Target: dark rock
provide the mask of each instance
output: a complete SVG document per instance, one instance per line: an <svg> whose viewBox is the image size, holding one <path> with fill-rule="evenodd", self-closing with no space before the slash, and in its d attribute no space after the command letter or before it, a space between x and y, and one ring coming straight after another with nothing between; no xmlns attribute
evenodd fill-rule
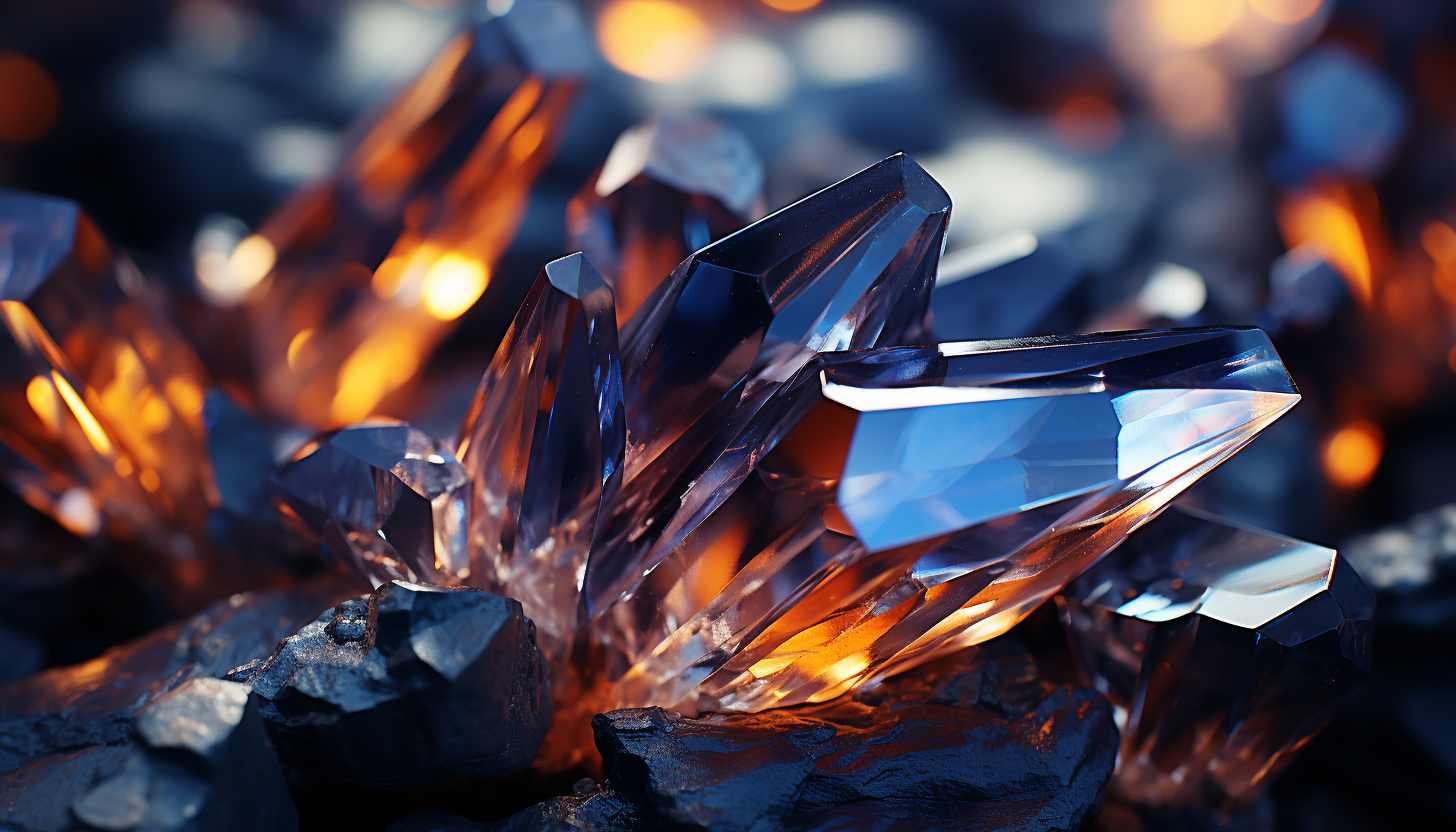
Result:
<svg viewBox="0 0 1456 832"><path fill-rule="evenodd" d="M452 782L505 775L525 770L533 761L550 721L548 669L536 646L534 625L523 614L519 603L472 588L448 588L392 582L367 595L344 602L283 642L269 659L237 670L229 678L247 682L267 700L261 709L278 752L288 765L350 781L390 788L447 788Z"/></svg>
<svg viewBox="0 0 1456 832"><path fill-rule="evenodd" d="M558 797L528 808L504 820L491 823L475 822L462 817L429 810L416 813L387 827L387 832L629 832L653 828L642 821L634 808L609 788L599 788L593 784L573 795Z"/></svg>
<svg viewBox="0 0 1456 832"><path fill-rule="evenodd" d="M1113 766L1118 738L1109 703L1090 688L1052 688L1036 679L1033 659L1004 639L900 677L856 697L753 714L719 714L690 720L656 708L620 710L596 716L593 726L609 783L650 821L677 829L745 830L810 829L916 829L1075 830L1094 815Z"/></svg>

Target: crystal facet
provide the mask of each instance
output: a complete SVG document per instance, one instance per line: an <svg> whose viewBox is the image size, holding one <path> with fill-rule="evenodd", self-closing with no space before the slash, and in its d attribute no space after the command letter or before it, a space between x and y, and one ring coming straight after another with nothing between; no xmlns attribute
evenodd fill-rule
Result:
<svg viewBox="0 0 1456 832"><path fill-rule="evenodd" d="M392 579L454 585L469 576L466 547L469 477L447 448L407 424L378 419L329 433L301 447L290 461L274 474L275 505L298 531L321 542L341 564L378 585Z"/></svg>
<svg viewBox="0 0 1456 832"><path fill-rule="evenodd" d="M22 351L35 356L42 352L22 331L42 328L74 369L73 386L43 391L48 370L35 376L41 380L19 388L36 394L30 405L43 401L39 417L52 427L65 409L80 417L77 407L82 398L121 453L112 460L118 476L142 484L154 518L147 521L130 509L115 507L115 513L152 527L135 531L165 542L161 548L185 559L197 554L213 493L205 446L202 406L207 380L193 351L155 306L135 265L112 250L86 215L70 201L0 189L0 301L14 308L5 317ZM49 441L23 426L25 415L3 426L18 441ZM120 495L102 490L93 495L101 506Z"/></svg>
<svg viewBox="0 0 1456 832"><path fill-rule="evenodd" d="M444 47L422 76L381 114L338 170L325 182L301 191L240 247L259 268L237 279L260 282L246 302L260 410L271 415L326 427L347 424L375 413L389 394L403 395L429 351L485 290L496 262L511 240L523 216L530 185L555 150L580 81L591 69L591 46L575 5L563 0L518 0L508 14L478 23Z"/></svg>
<svg viewBox="0 0 1456 832"><path fill-rule="evenodd" d="M1264 333L1251 329L1212 328L961 343L823 354L779 390L734 442L744 453L722 456L704 476L715 492L619 599L593 622L599 638L612 645L617 701L693 709L746 710L828 699L862 684L1003 633L1289 408L1300 398Z"/></svg>
<svg viewBox="0 0 1456 832"><path fill-rule="evenodd" d="M899 344L902 334L923 321L951 208L946 192L910 158L900 153L699 251L683 261L623 330L623 362L628 448L621 499L610 517L606 543L595 553L586 578L587 601L595 614L644 568L644 553L659 542L672 517L711 497L715 490L698 477L719 455L741 456L731 441L775 390L817 352Z"/></svg>
<svg viewBox="0 0 1456 832"><path fill-rule="evenodd" d="M459 455L473 482L474 509L471 522L472 583L517 598L541 631L544 650L555 659L575 628L580 585L602 505L611 503L616 490L624 449L622 390L612 291L584 255L576 254L548 263L534 282L482 381L460 430Z"/></svg>
<svg viewBox="0 0 1456 832"><path fill-rule="evenodd" d="M1359 686L1368 673L1373 592L1335 550L1234 524L1177 506L1129 537L1118 549L1071 584L1059 598L1060 611L1083 674L1113 701L1125 723L1114 787L1127 799L1165 806L1199 804L1223 813L1246 807L1332 715L1339 703Z"/></svg>
<svg viewBox="0 0 1456 832"><path fill-rule="evenodd" d="M1021 231L950 253L945 257L931 299L930 327L938 341L1011 338L1073 330L1080 321L1074 313L1074 294L1087 274L1065 250Z"/></svg>
<svg viewBox="0 0 1456 832"><path fill-rule="evenodd" d="M686 256L763 215L763 164L745 136L731 128L705 119L676 116L655 117L622 133L599 172L570 202L567 209L568 249L578 249L590 256L616 292L618 322L623 325Z"/></svg>

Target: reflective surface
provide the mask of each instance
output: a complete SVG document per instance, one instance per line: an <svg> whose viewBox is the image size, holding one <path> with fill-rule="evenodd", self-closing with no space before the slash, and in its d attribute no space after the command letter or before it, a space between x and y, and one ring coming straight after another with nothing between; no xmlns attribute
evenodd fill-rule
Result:
<svg viewBox="0 0 1456 832"><path fill-rule="evenodd" d="M720 457L702 480L714 486L713 496L682 528L674 543L593 624L599 637L612 645L618 702L743 711L831 698L864 683L1003 633L1153 515L1188 485L1246 443L1300 398L1263 332L1251 329L1211 328L977 342L824 354L813 360L775 394L732 443L743 452Z"/></svg>
<svg viewBox="0 0 1456 832"><path fill-rule="evenodd" d="M469 576L466 545L470 483L465 470L442 444L406 424L378 419L329 433L305 445L273 475L274 504L294 529L319 542L344 566L377 586L392 579L452 585Z"/></svg>
<svg viewBox="0 0 1456 832"><path fill-rule="evenodd" d="M747 138L737 131L713 121L685 116L658 116L625 131L616 142L602 167L568 204L566 222L569 250L578 249L590 256L616 292L618 323L625 323L687 255L761 217L765 208L761 190L764 177L763 163Z"/></svg>
<svg viewBox="0 0 1456 832"><path fill-rule="evenodd" d="M1111 698L1125 724L1115 788L1131 800L1169 806L1196 804L1227 812L1246 806L1332 716L1336 706L1362 683L1370 668L1370 621L1375 603L1370 588L1335 550L1229 523L1190 509L1177 506L1136 533L1058 596L1061 614L1084 677Z"/></svg>

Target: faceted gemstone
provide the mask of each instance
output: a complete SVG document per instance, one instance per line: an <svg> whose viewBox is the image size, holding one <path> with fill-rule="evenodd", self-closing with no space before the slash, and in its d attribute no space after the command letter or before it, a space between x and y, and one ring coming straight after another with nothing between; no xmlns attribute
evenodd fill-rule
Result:
<svg viewBox="0 0 1456 832"><path fill-rule="evenodd" d="M469 575L466 548L470 478L444 445L402 422L375 420L328 433L298 449L292 460L272 475L275 505L295 530L322 543L340 563L377 585L394 579L441 584L458 583Z"/></svg>
<svg viewBox="0 0 1456 832"><path fill-rule="evenodd" d="M1373 593L1351 566L1333 550L1224 521L1177 506L1135 533L1119 548L1071 584L1059 598L1059 607L1083 675L1111 698L1125 724L1114 788L1129 800L1164 806L1200 805L1226 814L1249 805L1263 788L1328 721L1339 703L1356 689L1368 674Z"/></svg>
<svg viewBox="0 0 1456 832"><path fill-rule="evenodd" d="M473 583L518 599L542 633L542 648L557 659L576 627L580 588L601 507L612 501L620 474L624 449L622 389L612 291L582 253L549 262L535 281L478 388L459 435L459 456L472 480L474 501L470 533Z"/></svg>
<svg viewBox="0 0 1456 832"><path fill-rule="evenodd" d="M620 136L596 176L567 205L568 247L588 254L615 290L618 324L624 324L686 256L763 215L763 164L746 137L736 130L707 119L661 115L629 129Z"/></svg>
<svg viewBox="0 0 1456 832"><path fill-rule="evenodd" d="M118 506L111 513L151 527L148 532L161 549L186 560L197 553L212 495L201 413L206 377L194 353L154 304L138 270L125 258L114 254L90 220L70 201L12 191L0 191L0 301L25 310L7 312L12 334L34 327L44 331L65 356L80 384L45 395L41 389L55 363L46 357L34 388L37 397L54 403L49 414L71 408L56 397L87 398L89 408L114 443L118 476L140 482L152 507L152 520ZM21 415L3 426L21 442L40 441ZM24 352L38 355L26 335L16 340ZM118 495L92 494L98 506ZM53 425L55 420L42 415L41 420Z"/></svg>
<svg viewBox="0 0 1456 832"><path fill-rule="evenodd" d="M931 297L930 328L938 341L1019 337L1076 330L1082 317L1076 295L1087 273L1063 248L1037 239L1030 233L1020 231L947 254Z"/></svg>
<svg viewBox="0 0 1456 832"><path fill-rule="evenodd" d="M734 442L745 452L721 457L704 476L717 495L687 522L677 540L592 624L609 649L618 703L743 711L824 699L1006 631L1195 481L1295 404L1299 397L1266 336L1256 329L1210 328L961 343L823 354L782 387Z"/></svg>
<svg viewBox="0 0 1456 832"><path fill-rule="evenodd" d="M611 515L604 544L595 551L586 580L587 601L594 615L648 565L649 549L662 549L673 517L694 514L717 490L701 476L719 456L742 457L743 446L732 441L773 392L818 351L854 349L901 343L903 334L923 321L949 217L950 201L944 190L910 158L900 153L690 255L623 329L623 365L628 447L621 498Z"/></svg>
<svg viewBox="0 0 1456 832"><path fill-rule="evenodd" d="M387 395L403 398L429 352L485 290L496 262L512 239L523 215L531 183L553 154L581 80L591 67L591 45L575 5L564 0L518 0L504 17L486 16L444 47L420 78L383 111L335 173L318 185L303 189L239 247L232 260L241 282L258 284L244 304L251 334L255 393L263 413L323 427L346 425L379 411Z"/></svg>

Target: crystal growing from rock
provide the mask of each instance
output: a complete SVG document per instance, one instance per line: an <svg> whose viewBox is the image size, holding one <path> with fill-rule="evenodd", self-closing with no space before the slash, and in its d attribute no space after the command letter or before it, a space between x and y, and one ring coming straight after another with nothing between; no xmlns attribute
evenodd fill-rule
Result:
<svg viewBox="0 0 1456 832"><path fill-rule="evenodd" d="M460 459L471 477L474 501L471 522L472 583L518 599L543 636L543 649L558 659L575 630L580 588L601 507L610 504L616 492L624 449L622 389L612 291L584 255L576 254L547 263L536 279L487 370L462 425L458 444Z"/></svg>
<svg viewBox="0 0 1456 832"><path fill-rule="evenodd" d="M237 280L252 290L245 300L256 378L251 380L263 413L322 427L338 427L371 415L386 396L407 388L429 352L485 290L497 260L511 240L523 216L531 184L553 154L581 80L592 70L592 48L578 9L566 0L518 0L503 17L488 14L440 50L432 65L379 116L338 169L323 183L303 189L279 210L233 256Z"/></svg>
<svg viewBox="0 0 1456 832"><path fill-rule="evenodd" d="M592 259L616 293L618 324L624 324L685 257L763 215L763 163L746 137L734 129L707 119L672 115L654 117L624 132L616 141L603 166L567 206L568 249L579 249Z"/></svg>
<svg viewBox="0 0 1456 832"><path fill-rule="evenodd" d="M245 682L266 699L262 712L279 755L290 766L369 786L397 789L441 788L452 782L521 773L532 763L551 719L547 665L536 647L535 628L516 602L469 587L432 587L391 581L367 595L344 602L281 643L270 658L236 669L228 678Z"/></svg>
<svg viewBox="0 0 1456 832"><path fill-rule="evenodd" d="M322 542L342 566L361 575L375 586L393 579L453 584L470 576L466 543L470 484L466 470L442 444L406 424L387 420L375 420L328 433L298 449L293 459L272 475L277 507L299 532Z"/></svg>
<svg viewBox="0 0 1456 832"><path fill-rule="evenodd" d="M1110 697L1126 718L1115 788L1129 800L1164 806L1200 805L1226 813L1247 806L1332 715L1339 703L1359 686L1368 674L1373 593L1335 550L1229 523L1177 506L1129 537L1123 545L1071 584L1060 598L1060 610L1084 676Z"/></svg>
<svg viewBox="0 0 1456 832"><path fill-rule="evenodd" d="M910 158L900 153L699 251L683 261L623 330L622 346L628 446L621 499L611 517L606 542L595 555L586 575L587 602L595 615L644 569L644 557L675 515L689 513L714 490L699 483L699 474L720 455L737 453L729 443L773 391L818 351L852 349L899 343L903 333L923 322L950 212L950 197Z"/></svg>
<svg viewBox="0 0 1456 832"><path fill-rule="evenodd" d="M702 476L715 495L676 540L592 625L614 652L615 697L622 704L658 703L684 709L757 711L772 706L830 699L856 686L1004 632L1100 557L1210 468L1232 455L1300 398L1265 334L1254 329L1208 328L962 343L823 354L785 384L734 442L742 450Z"/></svg>

